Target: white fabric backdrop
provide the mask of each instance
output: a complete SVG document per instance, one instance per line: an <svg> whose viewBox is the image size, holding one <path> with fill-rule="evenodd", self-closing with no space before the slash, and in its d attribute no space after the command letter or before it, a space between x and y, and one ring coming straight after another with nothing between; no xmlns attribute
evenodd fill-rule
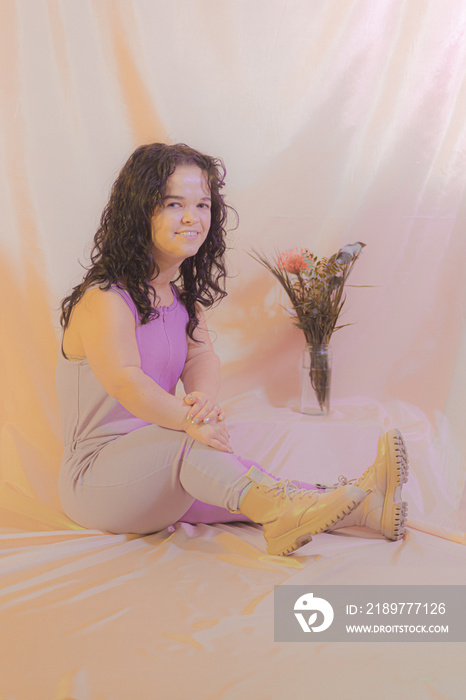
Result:
<svg viewBox="0 0 466 700"><path fill-rule="evenodd" d="M356 239L367 244L350 281L373 288L349 288L344 322L356 323L334 335L334 397L361 395L380 401L399 399L420 408L434 425L445 426L444 413L458 445L466 449L463 413L466 379L464 314L466 98L466 6L462 0L176 0L3 0L0 6L1 60L0 166L2 233L2 331L8 341L2 344L2 387L6 398L1 442L4 476L27 492L31 476L28 466L33 460L51 479L39 479L32 490L49 499L61 448L53 376L58 334L58 304L83 273L77 261L85 259L112 181L136 145L157 140L182 141L225 160L229 174L227 198L240 212L240 226L231 236L229 298L209 315L224 373L224 398L261 387L274 405L286 405L298 394L298 370L303 340L279 305L284 302L273 279L246 254L254 247L269 254L287 247L307 246L321 257Z"/></svg>
<svg viewBox="0 0 466 700"><path fill-rule="evenodd" d="M463 0L0 0L0 374L0 554L2 558L0 695L17 700L121 700L156 697L218 699L317 695L325 700L351 693L361 699L438 697L460 700L464 697L464 644L278 644L273 642L273 586L283 584L464 584L464 537L454 512L464 484L466 364L465 302L466 4ZM405 539L396 543L342 532L320 535L291 558L266 556L261 528L243 524L183 525L141 539L76 529L59 511L56 482L62 447L54 385L60 299L82 278L81 267L115 176L135 146L156 140L181 141L224 159L228 169L228 199L240 212L240 227L230 236L228 298L209 315L224 373L224 389L236 446L250 445L252 457L283 476L290 465L298 478L336 476L336 464L349 454L342 473L372 459L376 436L397 421L408 440L413 467L407 489L411 522ZM334 336L334 416L322 426L296 413L302 337L279 306L285 302L272 278L246 254L253 248L268 252L304 245L322 257L357 239L368 244L353 273L352 284L374 286L349 289L343 322L355 322Z"/></svg>

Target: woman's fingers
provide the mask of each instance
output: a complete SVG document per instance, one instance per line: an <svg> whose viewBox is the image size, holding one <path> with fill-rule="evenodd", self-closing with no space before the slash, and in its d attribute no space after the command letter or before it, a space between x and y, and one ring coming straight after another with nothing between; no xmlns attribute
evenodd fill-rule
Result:
<svg viewBox="0 0 466 700"><path fill-rule="evenodd" d="M217 440L213 439L209 445L210 446L221 451L233 454L233 449L229 446Z"/></svg>
<svg viewBox="0 0 466 700"><path fill-rule="evenodd" d="M222 421L224 417L220 418L220 417L223 413L219 407L218 405L214 405L212 408L205 416L202 420L203 423L206 423L218 421Z"/></svg>
<svg viewBox="0 0 466 700"><path fill-rule="evenodd" d="M234 453L229 441L229 435L225 424L220 422L203 424L194 424L190 422L185 429L186 432L197 440L207 445L225 452Z"/></svg>
<svg viewBox="0 0 466 700"><path fill-rule="evenodd" d="M233 449L231 445L230 444L230 436L226 430L225 433L226 434L222 434L222 438L220 440L221 444L225 447L227 452L229 452L233 453Z"/></svg>
<svg viewBox="0 0 466 700"><path fill-rule="evenodd" d="M221 419L219 419L219 415L223 413L218 405L211 402L206 402L195 414L192 409L188 416L188 420L190 420L189 416L192 415L191 419L193 423L205 423L214 422ZM222 421L224 418L224 414L223 416Z"/></svg>
<svg viewBox="0 0 466 700"><path fill-rule="evenodd" d="M198 423L202 421L206 414L207 413L203 413L204 408L208 402L207 403L207 399L196 399L190 410L188 414L187 419L193 421L194 423Z"/></svg>
<svg viewBox="0 0 466 700"><path fill-rule="evenodd" d="M187 416L187 420L191 421L195 424L207 423L219 421L223 421L226 418L224 412L218 404L208 399L204 394L198 393L193 393L184 397L184 402L191 406Z"/></svg>
<svg viewBox="0 0 466 700"><path fill-rule="evenodd" d="M208 444L219 449L218 445L221 445L224 451L233 452L229 440L229 434L227 430L225 425L221 423L217 423L210 426L204 426L206 427L210 427L210 431L211 438Z"/></svg>

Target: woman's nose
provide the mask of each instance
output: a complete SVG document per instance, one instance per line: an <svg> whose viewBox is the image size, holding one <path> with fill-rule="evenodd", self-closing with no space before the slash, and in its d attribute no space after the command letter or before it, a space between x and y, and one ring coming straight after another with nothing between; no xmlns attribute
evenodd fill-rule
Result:
<svg viewBox="0 0 466 700"><path fill-rule="evenodd" d="M196 211L194 210L189 207L187 207L184 212L183 214L182 221L186 223L190 223L196 220Z"/></svg>

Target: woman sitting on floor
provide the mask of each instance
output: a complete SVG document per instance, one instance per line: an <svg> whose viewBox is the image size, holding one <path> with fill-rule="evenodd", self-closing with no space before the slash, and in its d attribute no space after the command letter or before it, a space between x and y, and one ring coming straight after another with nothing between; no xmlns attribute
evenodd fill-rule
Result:
<svg viewBox="0 0 466 700"><path fill-rule="evenodd" d="M63 342L57 365L57 385L65 445L59 480L60 499L67 515L83 527L117 533L155 533L178 521L194 523L243 520L262 524L269 554L288 554L311 540L314 534L350 525L365 525L393 540L403 537L407 506L401 499L401 488L407 477L407 454L401 434L395 429L380 438L375 463L356 481L324 490L273 477L257 464L233 454L223 411L217 401L220 379L220 363L212 347L203 311L223 297L225 231L228 209L221 194L225 175L223 163L184 145L152 144L136 149L116 179L95 237L90 266L83 280L62 303ZM179 378L185 387L185 399L174 395Z"/></svg>

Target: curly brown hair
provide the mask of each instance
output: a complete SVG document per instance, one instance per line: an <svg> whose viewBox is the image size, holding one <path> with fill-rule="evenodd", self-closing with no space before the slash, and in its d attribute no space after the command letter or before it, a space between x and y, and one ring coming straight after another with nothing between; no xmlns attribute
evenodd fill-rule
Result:
<svg viewBox="0 0 466 700"><path fill-rule="evenodd" d="M224 288L226 273L224 259L227 216L230 210L237 217L236 211L226 203L220 191L224 186L226 171L223 161L203 154L184 144L169 145L161 143L153 143L136 149L123 167L112 187L110 198L103 212L90 257L91 262L83 279L62 302L60 322L64 330L68 326L72 310L90 286L97 285L106 291L114 284L127 289L138 310L141 325L159 316L159 311L153 307L149 295L151 290L156 301L156 293L150 282L160 271L154 258L151 231L151 219L157 206L162 203L167 180L178 165L195 164L206 173L211 191L211 225L206 239L196 254L182 262L177 280L181 282L179 297L188 312L187 332L191 339L198 323L195 308L197 302L207 309L227 295Z"/></svg>

